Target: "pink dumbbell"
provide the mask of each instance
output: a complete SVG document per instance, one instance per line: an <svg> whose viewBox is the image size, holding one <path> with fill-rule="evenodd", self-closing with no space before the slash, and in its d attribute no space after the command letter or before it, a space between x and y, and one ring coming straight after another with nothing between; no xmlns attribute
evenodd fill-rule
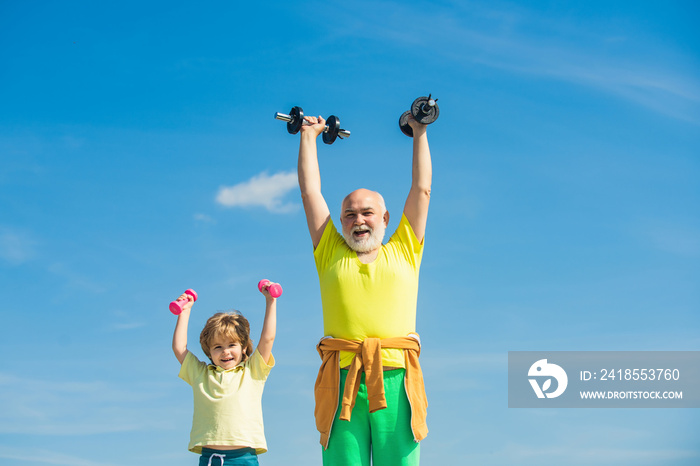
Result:
<svg viewBox="0 0 700 466"><path fill-rule="evenodd" d="M182 308L189 300L185 298L183 299L179 299L170 303L169 309L173 314L178 315L182 312ZM195 302L198 297L196 292L191 289L186 289L185 294L192 296Z"/></svg>
<svg viewBox="0 0 700 466"><path fill-rule="evenodd" d="M268 289L272 297L277 298L282 295L283 290L280 284L274 283L271 284L270 280L264 279L258 283L258 288L262 293L263 288L269 285Z"/></svg>

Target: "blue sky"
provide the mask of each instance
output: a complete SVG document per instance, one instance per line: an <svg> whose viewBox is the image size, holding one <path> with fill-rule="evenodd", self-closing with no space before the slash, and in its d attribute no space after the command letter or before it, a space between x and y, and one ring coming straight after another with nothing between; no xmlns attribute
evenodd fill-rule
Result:
<svg viewBox="0 0 700 466"><path fill-rule="evenodd" d="M93 466L194 464L197 457L186 450L192 410L190 388L177 377L179 366L169 346L175 321L166 304L188 287L200 292L190 326L190 348L203 359L197 340L205 319L218 310L240 309L258 336L265 304L255 285L262 277L281 282L276 359L263 399L269 452L260 458L264 465L320 464L320 449L313 421L312 389L319 361L314 347L322 332L318 282L295 177L298 137L289 135L273 115L300 104L307 114L338 115L352 138L319 148L324 193L335 219L343 196L359 186L382 191L396 227L410 183L411 141L400 132L396 121L414 98L431 93L440 100L440 119L429 128L434 177L419 296L418 329L424 344L422 359L429 399L429 436L422 444L423 464L506 465L694 465L700 463L700 414L697 409L508 409L507 404L507 351L700 350L700 37L697 33L698 6L693 2L457 2L210 2L0 2L0 274L4 291L0 337L0 464Z"/></svg>

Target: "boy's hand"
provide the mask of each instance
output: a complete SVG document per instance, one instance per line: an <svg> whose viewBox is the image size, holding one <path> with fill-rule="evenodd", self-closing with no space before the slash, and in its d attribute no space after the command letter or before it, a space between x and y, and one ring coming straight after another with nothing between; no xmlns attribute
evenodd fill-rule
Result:
<svg viewBox="0 0 700 466"><path fill-rule="evenodd" d="M178 297L177 300L182 300L186 301L182 306L182 311L185 312L189 312L191 309L195 301L193 296L189 294L185 293L184 293Z"/></svg>
<svg viewBox="0 0 700 466"><path fill-rule="evenodd" d="M274 285L278 285L279 287L279 283L271 282L267 282L262 286L260 290L263 295L264 295L267 301L272 300L277 299L270 294L270 288Z"/></svg>

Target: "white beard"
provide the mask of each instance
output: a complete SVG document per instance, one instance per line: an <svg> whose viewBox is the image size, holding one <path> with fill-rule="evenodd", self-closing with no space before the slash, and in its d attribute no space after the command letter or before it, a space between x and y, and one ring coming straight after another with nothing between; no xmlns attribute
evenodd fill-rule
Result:
<svg viewBox="0 0 700 466"><path fill-rule="evenodd" d="M343 231L343 236L348 246L354 251L360 253L367 253L379 248L381 245L385 234L386 228L382 222L381 224L373 229L370 229L365 226L355 226L348 232ZM357 240L352 233L359 230L368 230L369 234L366 238Z"/></svg>

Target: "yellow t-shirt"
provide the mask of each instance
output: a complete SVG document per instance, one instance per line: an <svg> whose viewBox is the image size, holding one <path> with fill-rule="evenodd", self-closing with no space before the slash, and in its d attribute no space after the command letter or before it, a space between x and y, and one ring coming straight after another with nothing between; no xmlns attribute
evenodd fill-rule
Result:
<svg viewBox="0 0 700 466"><path fill-rule="evenodd" d="M406 217L402 215L399 226L388 242L381 247L377 257L372 263L364 264L359 261L356 252L350 249L342 236L335 228L333 222L329 220L314 254L319 278L322 302L325 335L344 339L361 341L368 337L385 338L404 336L415 331L419 271L424 244L418 241ZM405 367L403 351L394 349L382 349L382 361L385 366ZM355 354L347 352L340 352L340 367L348 366Z"/></svg>
<svg viewBox="0 0 700 466"><path fill-rule="evenodd" d="M229 370L224 370L220 367L199 361L191 352L187 353L178 376L192 386L194 397L194 410L192 427L188 449L201 455L202 447L208 445L247 446L255 449L258 454L265 453L267 449L264 431L261 400L265 381L275 363L272 354L267 365L257 349L246 361Z"/></svg>

